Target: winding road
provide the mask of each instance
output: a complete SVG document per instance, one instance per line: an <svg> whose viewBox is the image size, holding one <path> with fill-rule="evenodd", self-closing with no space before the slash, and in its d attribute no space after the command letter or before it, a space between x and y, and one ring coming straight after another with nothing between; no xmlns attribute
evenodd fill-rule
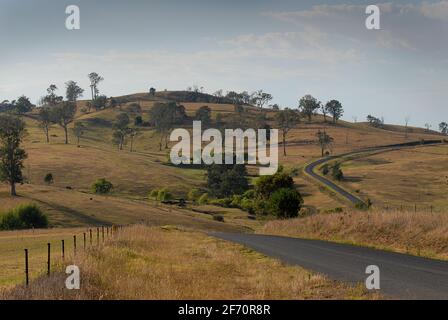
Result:
<svg viewBox="0 0 448 320"><path fill-rule="evenodd" d="M355 283L364 283L369 275L366 272L366 268L371 265L379 266L380 274L380 293L387 297L405 299L448 299L448 261L441 261L409 255L344 244L325 241L256 234L238 233L210 233L214 237L240 244L266 255L280 260L286 263L303 267L313 271L327 275L331 279ZM316 167L326 162L343 157L368 152L386 150L392 150L421 145L441 144L443 140L429 140L391 145L379 146L325 158L320 159L309 164L304 169L305 173L322 183L349 201L354 204L364 203L363 201L324 177L314 172Z"/></svg>
<svg viewBox="0 0 448 320"><path fill-rule="evenodd" d="M270 257L276 258L288 264L300 266L313 271L327 275L331 279L354 283L364 283L370 274L366 274L366 267L370 265L378 266L380 273L380 288L379 292L387 297L402 299L448 299L448 261L442 261L402 254L343 244L317 240L309 240L268 235L232 233L213 233L212 236L243 245Z"/></svg>
<svg viewBox="0 0 448 320"><path fill-rule="evenodd" d="M309 164L304 167L304 172L308 175L326 186L334 192L338 194L353 204L356 205L360 204L361 205L366 203L363 200L347 191L336 184L330 180L313 171L316 167L330 161L340 158L344 157L363 153L368 152L388 150L394 150L422 145L440 144L444 142L441 140L427 140L425 141L416 141L405 143L372 147L359 150L334 156L330 156L325 158L322 158Z"/></svg>

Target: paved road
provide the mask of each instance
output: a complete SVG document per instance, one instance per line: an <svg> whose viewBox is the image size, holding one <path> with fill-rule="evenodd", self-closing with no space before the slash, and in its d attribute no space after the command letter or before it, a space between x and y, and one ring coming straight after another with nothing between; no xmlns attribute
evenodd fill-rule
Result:
<svg viewBox="0 0 448 320"><path fill-rule="evenodd" d="M380 270L381 293L392 298L407 299L448 299L448 262L377 250L367 248L316 240L308 240L276 236L249 234L215 233L212 236L244 245L268 256L279 259L289 264L298 265L310 270L327 275L330 279L352 282L364 282L367 277L365 270L368 265L377 265Z"/></svg>
<svg viewBox="0 0 448 320"><path fill-rule="evenodd" d="M334 183L330 180L314 172L315 168L320 165L335 159L347 156L368 152L386 150L394 150L398 149L411 147L424 144L424 145L437 144L443 143L443 140L430 140L426 141L415 141L401 144L387 145L368 148L335 156L326 157L309 164L304 168L305 173L324 184L332 190L340 195L355 205L358 204L364 204L364 201L356 196L345 190Z"/></svg>

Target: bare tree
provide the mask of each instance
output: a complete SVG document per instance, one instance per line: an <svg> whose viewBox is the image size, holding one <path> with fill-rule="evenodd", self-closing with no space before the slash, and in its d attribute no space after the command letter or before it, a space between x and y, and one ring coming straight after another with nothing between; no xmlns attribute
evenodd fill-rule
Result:
<svg viewBox="0 0 448 320"><path fill-rule="evenodd" d="M410 120L410 116L409 115L405 117L405 137L407 140L408 136L408 125Z"/></svg>

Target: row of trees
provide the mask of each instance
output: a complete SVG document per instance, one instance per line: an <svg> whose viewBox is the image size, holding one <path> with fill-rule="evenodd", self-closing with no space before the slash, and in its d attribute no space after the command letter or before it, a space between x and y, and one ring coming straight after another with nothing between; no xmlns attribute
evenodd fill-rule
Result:
<svg viewBox="0 0 448 320"><path fill-rule="evenodd" d="M0 103L0 112L6 112L10 113L23 114L32 110L33 107L35 107L30 101L28 97L27 97L23 95L16 100L11 101L5 100Z"/></svg>
<svg viewBox="0 0 448 320"><path fill-rule="evenodd" d="M39 110L39 120L40 126L44 131L47 143L50 143L50 136L49 132L52 124L57 124L63 128L65 135L65 143L69 144L68 135L68 126L74 119L76 112L76 103L79 98L82 97L84 90L78 86L75 81L68 81L66 84L66 99L64 102L64 97L57 94L58 87L52 83L47 89L47 94L41 98L41 106ZM77 132L80 132L78 127Z"/></svg>
<svg viewBox="0 0 448 320"><path fill-rule="evenodd" d="M311 122L312 116L316 115L320 110L324 117L324 121L327 122L327 115L331 115L333 123L336 123L342 116L344 111L342 105L338 100L334 100L328 101L325 105L320 101L319 101L311 95L306 95L299 100L299 105L298 109L307 118L309 122Z"/></svg>
<svg viewBox="0 0 448 320"><path fill-rule="evenodd" d="M64 97L57 94L58 87L54 84L51 84L46 91L46 95L40 99L39 120L40 126L44 132L48 144L50 141L50 128L53 124L57 124L63 128L65 135L65 143L69 144L68 133L68 125L73 122L76 112L78 99L83 96L84 90L75 81L71 80L65 83L65 101ZM101 109L105 107L107 102L107 96L99 96L99 91L98 84L104 80L104 78L93 72L88 75L92 97L92 101L88 103L89 111L92 106L96 109ZM74 133L78 140L78 147L80 137L83 135L85 128L81 123L76 123L74 127Z"/></svg>

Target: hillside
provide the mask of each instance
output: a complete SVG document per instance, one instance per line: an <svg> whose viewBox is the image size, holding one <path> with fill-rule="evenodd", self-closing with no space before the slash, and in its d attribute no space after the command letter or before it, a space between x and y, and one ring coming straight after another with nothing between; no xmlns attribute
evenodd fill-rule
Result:
<svg viewBox="0 0 448 320"><path fill-rule="evenodd" d="M205 171L196 169L182 169L167 165L169 149L159 150L159 135L150 127L139 127L140 133L135 139L133 147L134 152L129 152L129 144L121 152L112 143L112 127L117 115L123 112L128 114L132 122L138 114L146 121L150 120L149 112L156 102L174 101L184 106L188 116L193 118L195 111L206 104L211 110L213 120L220 113L224 122L233 121L236 116L233 104L194 102L179 101L175 99L184 98L186 93L165 91L157 93L154 97L144 93L134 94L114 98L125 102L113 109L109 108L98 111L85 112L87 101L79 101L76 122L84 123L86 130L81 139L79 149L75 143L75 137L71 134L71 144L67 145L63 144L63 130L55 124L50 129L51 140L50 144L45 143L44 135L33 114L25 117L27 125L28 135L25 140L25 148L29 155L24 173L32 185L44 185L43 178L49 171L54 175L54 187L64 188L69 187L78 191L89 192L91 184L98 178L105 177L114 183L114 195L132 199L145 199L152 188L165 187L178 196L184 197L192 187L204 187ZM387 125L383 129L372 127L365 123L352 123L340 120L337 124L323 121L323 116L315 116L310 124L304 119L287 135L287 157L279 152L280 163L290 168L301 168L305 163L320 157L320 149L316 142L316 131L325 130L333 139L332 154L339 154L367 147L428 139L441 139L439 134L418 128L410 128L406 136L403 127ZM300 175L296 177L296 182L305 198L305 205L318 209L329 209L346 205L330 195L320 190L318 186ZM246 105L243 117L249 124L260 116L260 110ZM271 127L275 127L275 111L266 110L266 118ZM131 108L133 103L138 103L142 109L137 112ZM351 172L347 163L348 176L357 177L357 172ZM363 187L356 184L352 186L355 190ZM205 94L205 99L211 98ZM378 196L366 194L365 196Z"/></svg>
<svg viewBox="0 0 448 320"><path fill-rule="evenodd" d="M62 239L68 239L68 251L73 233L83 234L87 228L121 224L142 224L153 227L178 228L192 232L184 236L193 239L204 236L200 232L218 231L229 232L258 232L284 235L314 237L346 242L351 240L362 245L375 245L401 251L408 238L401 239L396 243L376 241L374 233L367 240L358 233L348 235L322 230L325 234L316 233L314 220L272 221L267 217L255 220L249 219L246 212L236 208L226 208L209 205L193 205L189 203L184 208L148 200L149 190L165 187L177 197L185 198L191 188L206 188L206 172L202 169L179 168L168 164L169 148L159 150L160 135L150 126L138 126L140 133L135 139L131 153L129 143L120 151L112 142L113 125L118 114L126 113L133 123L136 116L141 116L144 122L149 122L151 109L156 103L174 101L184 106L187 115L192 119L199 108L206 105L211 109L213 122L219 116L226 126L232 127L242 118L248 127L257 122L262 112L253 106L244 106L243 114L236 114L234 104L175 100L185 98L185 93L166 91L153 96L143 93L114 98L122 101L118 107L87 111L87 100L78 102L75 122L80 122L86 127L78 145L73 132L74 122L69 125L70 144L64 144L64 132L57 124L50 127L50 143L46 143L44 134L38 123L36 110L23 116L27 127L24 147L28 154L24 170L26 184L18 186L19 197L11 198L6 185L0 185L1 213L20 204L35 203L48 215L52 229L44 231L0 232L2 254L4 258L0 264L0 286L9 286L22 280L22 248L27 247L32 251L32 264L40 267L31 271L33 279L41 274L46 255L45 246L46 242L57 243ZM448 165L445 160L448 150L446 145L434 146L423 146L383 153L369 153L341 160L345 178L338 184L365 199L370 198L376 208L399 206L404 202L418 204L419 208L443 211L448 205L443 196L447 181ZM374 146L442 138L439 134L414 127L406 133L403 127L386 125L382 128L375 128L365 123L352 123L341 120L334 124L317 114L310 123L303 119L287 136L287 156L283 156L282 145L279 151L279 162L288 169L296 169L295 183L304 200L304 212L321 214L312 216L330 229L334 217L326 214L351 206L303 174L301 170L305 164L321 157L320 147L316 143L317 130L325 130L334 140L331 152L335 155ZM90 185L99 178L106 178L114 184L114 191L108 196L94 195ZM276 111L265 110L266 123L275 128ZM326 294L327 297L345 295L352 291L342 287L335 292ZM48 186L43 178L48 172L54 176L54 183ZM213 220L216 215L224 217L224 223ZM194 253L188 252L186 258L195 260ZM306 222L304 229L296 228L302 221ZM255 168L249 168L249 174L256 174ZM309 292L313 297L319 296L319 292ZM189 129L192 125L184 122L183 126ZM135 250L134 244L124 250ZM328 286L327 280L322 280L322 286ZM185 297L195 297L186 291ZM141 108L136 111L135 102ZM390 220L384 220L385 228ZM250 282L247 290L252 291ZM432 244L427 251L431 253ZM416 252L412 246L410 252ZM219 292L215 297L222 297Z"/></svg>

